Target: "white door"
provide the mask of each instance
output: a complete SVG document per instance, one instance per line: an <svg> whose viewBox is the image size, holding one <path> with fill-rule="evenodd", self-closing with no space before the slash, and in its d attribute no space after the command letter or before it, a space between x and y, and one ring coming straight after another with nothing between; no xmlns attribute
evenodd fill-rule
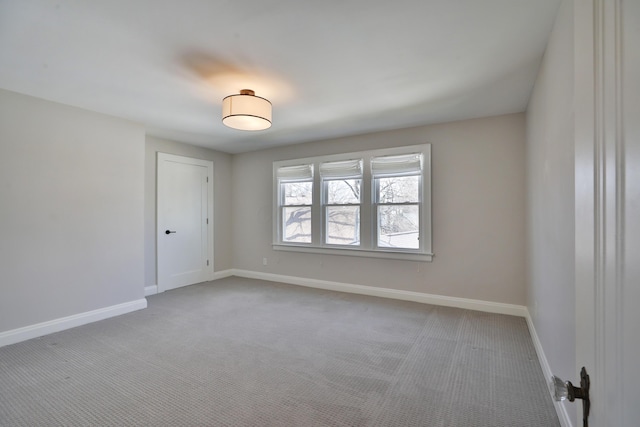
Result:
<svg viewBox="0 0 640 427"><path fill-rule="evenodd" d="M589 426L640 426L640 401L637 388L640 383L640 162L640 29L640 2L619 0L582 0L575 2L575 88L576 150L575 154L576 182L576 354L577 368L586 367L591 379L591 410ZM578 421L582 418L579 404L575 407ZM575 382L580 382L576 371Z"/></svg>
<svg viewBox="0 0 640 427"><path fill-rule="evenodd" d="M213 195L212 188L213 162L162 153L158 153L157 162L157 256L158 292L213 279L213 254L212 217Z"/></svg>

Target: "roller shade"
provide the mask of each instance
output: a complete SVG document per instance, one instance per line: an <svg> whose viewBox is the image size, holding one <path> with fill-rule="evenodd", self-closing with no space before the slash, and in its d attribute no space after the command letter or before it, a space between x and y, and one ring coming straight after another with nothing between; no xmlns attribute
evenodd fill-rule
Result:
<svg viewBox="0 0 640 427"><path fill-rule="evenodd" d="M279 167L276 172L276 177L281 181L295 181L313 179L313 164L305 164L303 165L287 166Z"/></svg>
<svg viewBox="0 0 640 427"><path fill-rule="evenodd" d="M422 169L422 154L418 153L389 156L373 157L371 160L371 169L373 177L387 176L410 175L420 173Z"/></svg>
<svg viewBox="0 0 640 427"><path fill-rule="evenodd" d="M320 164L320 176L323 178L360 178L362 175L362 162L361 158L356 160L351 160L331 162L324 162Z"/></svg>

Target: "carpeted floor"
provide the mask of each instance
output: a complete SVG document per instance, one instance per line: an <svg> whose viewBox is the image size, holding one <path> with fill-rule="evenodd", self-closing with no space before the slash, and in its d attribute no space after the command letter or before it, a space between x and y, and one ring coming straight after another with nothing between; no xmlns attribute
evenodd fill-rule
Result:
<svg viewBox="0 0 640 427"><path fill-rule="evenodd" d="M559 426L524 318L367 297L238 278L228 278L214 282L195 285L149 297L148 309L0 348L0 426L130 426L478 426Z"/></svg>

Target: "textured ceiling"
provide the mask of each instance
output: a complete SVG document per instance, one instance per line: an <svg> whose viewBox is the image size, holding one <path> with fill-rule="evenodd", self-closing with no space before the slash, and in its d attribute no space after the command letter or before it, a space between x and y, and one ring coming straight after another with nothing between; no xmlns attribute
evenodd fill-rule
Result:
<svg viewBox="0 0 640 427"><path fill-rule="evenodd" d="M190 143L232 153L374 131L525 111L558 4L558 0L237 0L233 1L175 0L57 0L0 0L0 88L2 88L144 123L149 134ZM262 132L244 132L226 128L220 121L222 98L247 87L273 102L273 127Z"/></svg>

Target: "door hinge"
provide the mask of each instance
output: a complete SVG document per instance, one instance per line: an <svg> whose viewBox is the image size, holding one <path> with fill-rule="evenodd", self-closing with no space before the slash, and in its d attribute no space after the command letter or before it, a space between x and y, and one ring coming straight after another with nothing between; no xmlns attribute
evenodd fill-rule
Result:
<svg viewBox="0 0 640 427"><path fill-rule="evenodd" d="M207 260L207 266L209 266L209 260Z"/></svg>
<svg viewBox="0 0 640 427"><path fill-rule="evenodd" d="M207 226L209 224L209 220L207 217L206 222Z"/></svg>
<svg viewBox="0 0 640 427"><path fill-rule="evenodd" d="M207 175L206 180L207 184L209 182L209 178Z"/></svg>

